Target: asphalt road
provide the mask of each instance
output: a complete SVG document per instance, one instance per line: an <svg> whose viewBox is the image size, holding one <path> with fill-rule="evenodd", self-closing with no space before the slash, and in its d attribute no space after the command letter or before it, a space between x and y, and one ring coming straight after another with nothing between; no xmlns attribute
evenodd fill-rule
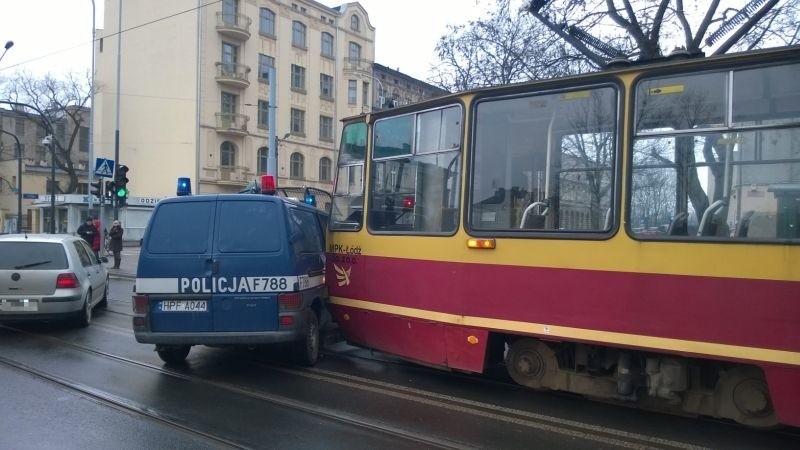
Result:
<svg viewBox="0 0 800 450"><path fill-rule="evenodd" d="M774 449L800 448L800 430L753 431L728 422L664 415L595 402L576 396L527 390L504 380L444 372L404 362L340 343L328 348L319 364L312 368L295 367L282 346L251 349L194 347L185 366L166 367L149 345L136 344L130 325L130 300L137 249L125 249L122 268L112 280L108 309L98 310L93 323L87 329L76 329L59 323L0 327L0 448L28 449L247 448L558 448L581 449L612 448L703 448Z"/></svg>

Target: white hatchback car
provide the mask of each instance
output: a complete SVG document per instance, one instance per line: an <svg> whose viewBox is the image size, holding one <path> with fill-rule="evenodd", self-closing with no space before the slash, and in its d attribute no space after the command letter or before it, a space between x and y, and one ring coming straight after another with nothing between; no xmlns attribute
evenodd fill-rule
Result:
<svg viewBox="0 0 800 450"><path fill-rule="evenodd" d="M0 236L0 322L60 319L71 319L81 326L88 326L91 321L94 306L107 306L108 272L103 262L107 262L107 257L97 258L88 244L79 237L61 234L44 234L38 235L15 234Z"/></svg>

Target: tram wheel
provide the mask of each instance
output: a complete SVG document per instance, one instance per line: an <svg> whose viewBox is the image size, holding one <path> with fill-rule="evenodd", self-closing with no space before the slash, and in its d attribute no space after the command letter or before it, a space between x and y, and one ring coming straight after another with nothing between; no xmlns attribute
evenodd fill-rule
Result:
<svg viewBox="0 0 800 450"><path fill-rule="evenodd" d="M156 351L161 359L166 363L176 365L184 362L190 351L190 346L156 346Z"/></svg>
<svg viewBox="0 0 800 450"><path fill-rule="evenodd" d="M730 418L743 425L755 428L768 429L780 426L773 407L768 387L762 371L758 367L742 366L728 371L722 376L715 392L718 406L717 412L719 416Z"/></svg>
<svg viewBox="0 0 800 450"><path fill-rule="evenodd" d="M514 341L511 345L506 356L506 366L509 374L514 381L521 385L535 389L556 389L558 368L555 353L544 343L538 340L529 338L525 338Z"/></svg>
<svg viewBox="0 0 800 450"><path fill-rule="evenodd" d="M302 340L298 341L295 345L295 357L300 364L308 366L313 366L319 360L320 352L320 332L318 320L315 312L309 310L307 326Z"/></svg>

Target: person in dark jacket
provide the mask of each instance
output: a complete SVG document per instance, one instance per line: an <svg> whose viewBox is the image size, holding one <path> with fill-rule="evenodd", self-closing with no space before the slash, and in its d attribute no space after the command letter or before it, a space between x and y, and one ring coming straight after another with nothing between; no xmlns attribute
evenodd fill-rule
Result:
<svg viewBox="0 0 800 450"><path fill-rule="evenodd" d="M93 245L94 240L95 236L99 235L99 231L94 225L94 219L91 217L87 217L86 221L77 229L77 234L91 246Z"/></svg>
<svg viewBox="0 0 800 450"><path fill-rule="evenodd" d="M109 236L110 240L109 247L114 256L114 269L119 269L121 261L122 239L124 231L119 221L115 219L109 232Z"/></svg>

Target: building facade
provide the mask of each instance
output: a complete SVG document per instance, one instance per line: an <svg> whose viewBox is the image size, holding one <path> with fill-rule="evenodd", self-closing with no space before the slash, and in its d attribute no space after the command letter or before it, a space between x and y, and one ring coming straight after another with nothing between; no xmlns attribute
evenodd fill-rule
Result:
<svg viewBox="0 0 800 450"><path fill-rule="evenodd" d="M17 232L17 214L19 198L18 183L21 174L22 186L22 230L29 232L50 231L45 229L50 217L50 206L39 201L52 191L50 184L52 157L49 147L41 143L47 134L38 115L12 109L0 109L0 233L8 233ZM76 127L75 122L65 119L52 123L57 141L63 145L68 145L75 134L70 153L71 164L77 183L70 190L70 177L68 173L57 166L55 173L57 194L86 194L88 190L87 180L89 164L89 136L88 119L89 111L85 109L77 112L81 124ZM57 203L55 221L56 231L61 232L75 231L68 229L67 210L63 205ZM21 161L17 158L17 141L19 142Z"/></svg>
<svg viewBox="0 0 800 450"><path fill-rule="evenodd" d="M174 194L177 177L191 177L195 193L237 192L267 169L270 115L274 113L277 143L277 183L284 186L311 186L332 190L340 118L359 114L373 102L372 75L375 29L370 25L367 13L359 3L347 3L333 9L311 0L225 0L198 7L197 0L175 0L167 2L105 0L105 27L96 43L95 156L115 159L118 145L119 163L129 166L131 196L158 197ZM269 80L269 66L275 68L275 80ZM269 98L273 81L276 94L274 99Z"/></svg>
<svg viewBox="0 0 800 450"><path fill-rule="evenodd" d="M409 76L399 71L374 62L372 77L375 82L373 97L373 111L393 108L449 94L448 91Z"/></svg>

